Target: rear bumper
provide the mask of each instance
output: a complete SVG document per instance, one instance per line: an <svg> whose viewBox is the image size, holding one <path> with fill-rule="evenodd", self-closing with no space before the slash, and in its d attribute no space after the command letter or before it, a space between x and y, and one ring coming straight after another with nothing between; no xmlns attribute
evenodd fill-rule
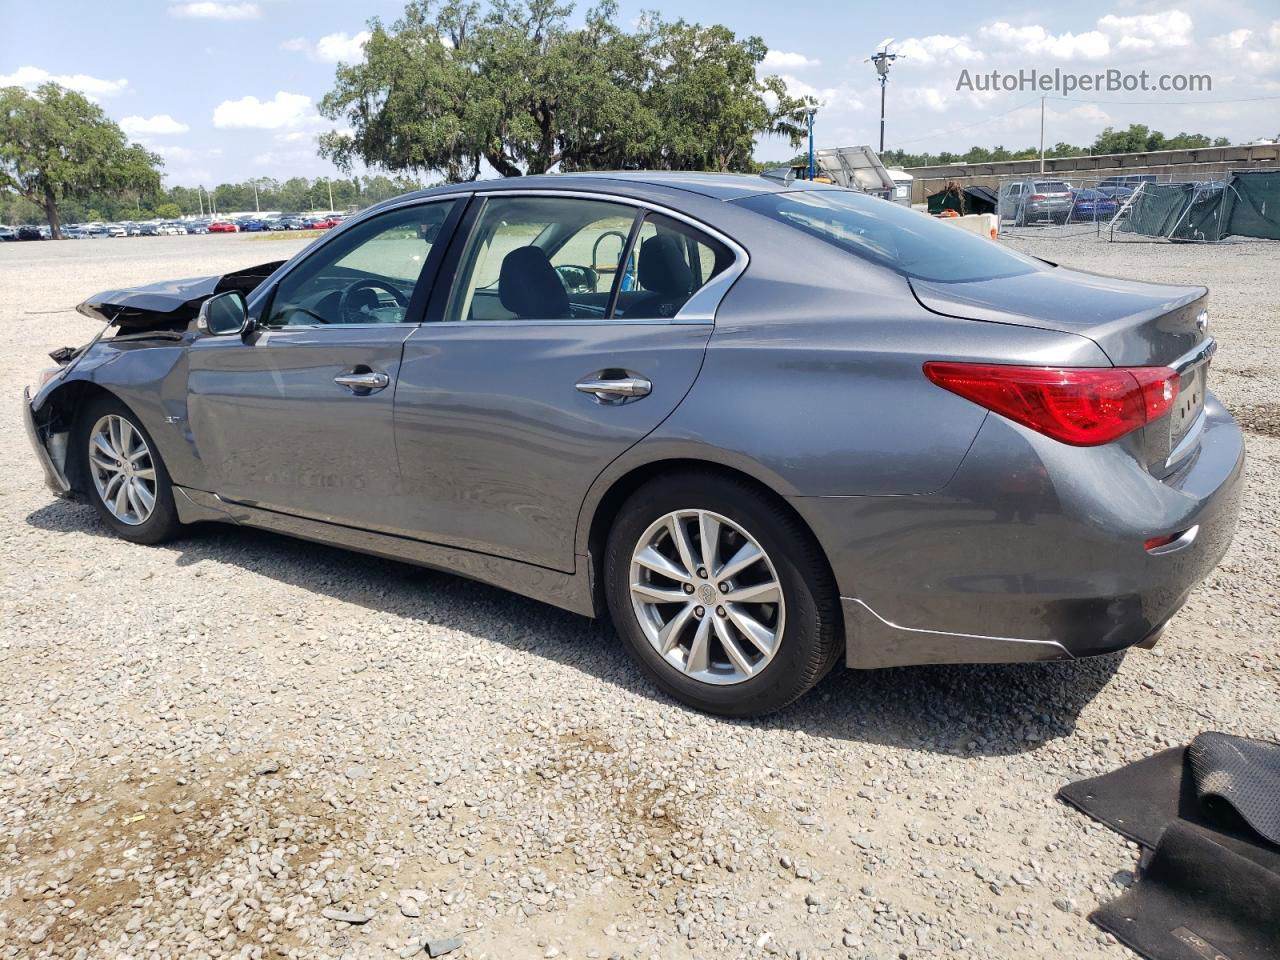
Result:
<svg viewBox="0 0 1280 960"><path fill-rule="evenodd" d="M22 414L25 430L44 475L45 483L56 496L70 499L74 498L71 486L63 472L53 460L50 452L41 436L39 429L36 423L29 388L24 388L22 403Z"/></svg>
<svg viewBox="0 0 1280 960"><path fill-rule="evenodd" d="M997 417L988 417L954 479L938 494L897 497L798 497L791 500L824 545L842 595L849 666L864 668L912 664L1057 660L1097 655L1153 640L1227 550L1236 526L1245 462L1242 434L1228 412L1210 394L1198 450L1170 477L1158 481L1122 448L1071 448ZM1147 553L1144 540L1194 530L1167 551Z"/></svg>

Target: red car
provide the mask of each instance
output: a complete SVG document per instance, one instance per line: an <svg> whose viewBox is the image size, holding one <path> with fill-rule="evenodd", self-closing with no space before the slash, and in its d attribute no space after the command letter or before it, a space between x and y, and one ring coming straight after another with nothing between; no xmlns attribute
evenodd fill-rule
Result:
<svg viewBox="0 0 1280 960"><path fill-rule="evenodd" d="M208 228L208 233L234 233L239 231L238 227L234 222L218 221L210 224Z"/></svg>
<svg viewBox="0 0 1280 960"><path fill-rule="evenodd" d="M308 218L303 225L304 229L327 229L337 225L338 220L331 218Z"/></svg>

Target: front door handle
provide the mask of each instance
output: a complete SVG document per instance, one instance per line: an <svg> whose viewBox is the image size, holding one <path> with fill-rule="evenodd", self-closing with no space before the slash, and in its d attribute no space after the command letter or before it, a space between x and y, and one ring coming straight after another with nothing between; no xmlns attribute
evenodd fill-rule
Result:
<svg viewBox="0 0 1280 960"><path fill-rule="evenodd" d="M641 377L625 377L616 379L586 378L575 385L578 391L595 395L602 402L617 402L627 398L645 397L652 391L652 384L648 379Z"/></svg>
<svg viewBox="0 0 1280 960"><path fill-rule="evenodd" d="M365 395L382 390L389 385L390 379L387 374L379 371L371 371L353 372L355 371L334 377L334 382L360 395Z"/></svg>

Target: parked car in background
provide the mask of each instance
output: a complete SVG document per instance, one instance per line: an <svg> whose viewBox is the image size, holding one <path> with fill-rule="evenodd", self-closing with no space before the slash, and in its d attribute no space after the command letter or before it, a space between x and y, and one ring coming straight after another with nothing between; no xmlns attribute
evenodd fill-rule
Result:
<svg viewBox="0 0 1280 960"><path fill-rule="evenodd" d="M113 223L106 226L108 236L114 238L128 237L128 233L127 229L123 224Z"/></svg>
<svg viewBox="0 0 1280 960"><path fill-rule="evenodd" d="M231 221L213 221L208 227L208 233L234 233L239 231L238 225Z"/></svg>
<svg viewBox="0 0 1280 960"><path fill-rule="evenodd" d="M131 237L142 236L142 225L135 222L130 222L123 224L126 230L127 236Z"/></svg>
<svg viewBox="0 0 1280 960"><path fill-rule="evenodd" d="M86 236L85 228L79 224L70 224L61 226L61 234L64 239L84 239Z"/></svg>
<svg viewBox="0 0 1280 960"><path fill-rule="evenodd" d="M16 239L22 241L32 241L45 239L38 226L29 224L18 226L16 233Z"/></svg>
<svg viewBox="0 0 1280 960"><path fill-rule="evenodd" d="M303 221L303 229L327 229L331 228L335 225L334 221L327 217L320 217L316 218L308 218Z"/></svg>
<svg viewBox="0 0 1280 960"><path fill-rule="evenodd" d="M184 224L174 221L168 221L160 224L160 232L164 235L176 236L183 235L187 235L187 229Z"/></svg>
<svg viewBox="0 0 1280 960"><path fill-rule="evenodd" d="M1104 194L1101 190L1090 188L1083 188L1074 192L1074 198L1071 219L1077 221L1087 221L1108 220L1114 216L1119 206L1116 197Z"/></svg>
<svg viewBox="0 0 1280 960"><path fill-rule="evenodd" d="M265 220L253 218L241 221L239 224L241 232L262 232L268 230L268 224Z"/></svg>
<svg viewBox="0 0 1280 960"><path fill-rule="evenodd" d="M1208 387L1213 351L1205 287L1115 279L1055 266L877 197L811 182L713 174L617 173L484 180L423 191L365 210L285 263L98 294L77 308L129 334L98 338L40 377L41 389L24 404L27 432L51 489L92 504L105 528L134 543L158 543L203 520L240 523L456 571L587 615L608 616L641 670L669 694L699 709L740 717L780 709L836 667L1072 660L1152 642L1229 547L1240 505L1245 455L1242 431ZM148 593L168 587L121 578L119 590Z"/></svg>
<svg viewBox="0 0 1280 960"><path fill-rule="evenodd" d="M1070 186L1063 180L1025 180L1006 181L1000 187L998 195L998 211L1002 221L1012 220L1017 227L1041 223L1064 223L1068 217L1073 207L1073 195Z"/></svg>
<svg viewBox="0 0 1280 960"><path fill-rule="evenodd" d="M1141 185L1145 183L1156 183L1159 179L1154 175L1121 175L1108 177L1099 182L1096 189L1107 195L1125 197L1131 194Z"/></svg>
<svg viewBox="0 0 1280 960"><path fill-rule="evenodd" d="M0 226L0 242L7 241L15 241L17 237L15 229L7 226Z"/></svg>
<svg viewBox="0 0 1280 960"><path fill-rule="evenodd" d="M271 231L282 231L302 229L304 222L302 218L291 216L282 216L270 224Z"/></svg>
<svg viewBox="0 0 1280 960"><path fill-rule="evenodd" d="M104 225L99 224L90 226L86 230L86 236L90 239L97 239L108 238L110 235L108 228Z"/></svg>
<svg viewBox="0 0 1280 960"><path fill-rule="evenodd" d="M188 232L191 234L207 234L209 231L210 220L194 220L187 223Z"/></svg>

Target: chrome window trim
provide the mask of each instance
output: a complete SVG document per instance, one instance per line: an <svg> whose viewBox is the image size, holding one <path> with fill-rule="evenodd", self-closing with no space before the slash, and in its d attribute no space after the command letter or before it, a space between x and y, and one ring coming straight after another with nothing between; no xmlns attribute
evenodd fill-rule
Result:
<svg viewBox="0 0 1280 960"><path fill-rule="evenodd" d="M726 246L734 256L734 262L698 289L674 316L668 319L611 317L573 319L476 321L472 320L444 320L422 326L436 326L466 324L502 325L515 324L519 325L629 323L714 323L719 306L725 295L749 265L749 255L742 245L717 229L689 215L657 203L607 192L551 188L543 189L516 188L477 191L474 195L487 199L491 197L537 197L552 196L612 202L663 215L682 222L706 234Z"/></svg>

